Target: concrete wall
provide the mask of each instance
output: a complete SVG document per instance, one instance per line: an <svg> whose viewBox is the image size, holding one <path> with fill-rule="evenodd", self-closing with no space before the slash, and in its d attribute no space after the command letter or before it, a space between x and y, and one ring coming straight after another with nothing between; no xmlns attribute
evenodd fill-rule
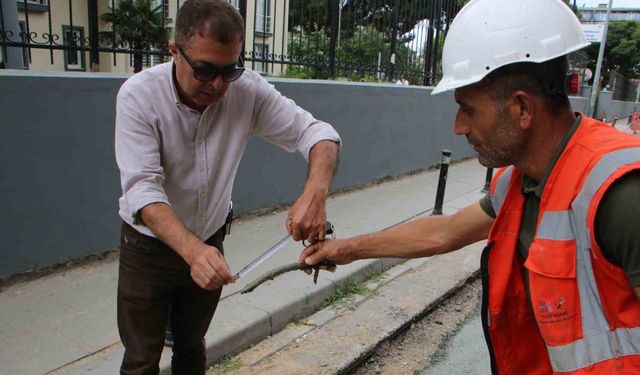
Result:
<svg viewBox="0 0 640 375"><path fill-rule="evenodd" d="M620 119L627 117L633 112L640 110L640 103L636 102L629 102L614 100L612 98L614 94L610 91L603 90L600 93L598 101L598 109L595 116L597 119L606 118L610 121L612 121L615 114Z"/></svg>
<svg viewBox="0 0 640 375"><path fill-rule="evenodd" d="M34 270L113 248L118 244L120 219L117 214L117 200L121 193L113 146L115 96L126 75L92 73L55 73L0 70L0 195L3 201L0 217L0 279L16 273ZM451 93L432 97L430 88L377 84L271 79L276 88L316 116L334 125L344 141L339 168L332 189L356 186L388 176L396 176L435 165L440 161L442 147L452 149L453 161L475 155L464 138L453 135L452 127L456 106ZM306 164L300 155L290 155L258 138L250 142L240 166L233 194L234 204L238 212L245 213L292 202L301 190L306 174ZM573 105L581 109L585 98L572 98Z"/></svg>
<svg viewBox="0 0 640 375"><path fill-rule="evenodd" d="M120 195L119 176L113 153L113 142L115 95L126 76L95 73L40 73L25 71L0 71L0 186L3 203L0 216L0 278L48 266L110 249L118 245L120 219L117 214L117 200ZM452 149L454 160L473 155L464 137L453 136L452 125L456 106L450 94L431 98L428 88L318 81L273 80L275 87L319 118L332 123L341 134L345 144L333 189L363 184L387 176L395 176L438 164L442 147ZM301 189L306 173L306 165L301 155L291 155L260 140L251 140L238 172L233 198L237 210L244 213L293 201Z"/></svg>
<svg viewBox="0 0 640 375"><path fill-rule="evenodd" d="M576 96L570 96L569 99L572 107L575 112L588 113L589 99L588 97Z"/></svg>

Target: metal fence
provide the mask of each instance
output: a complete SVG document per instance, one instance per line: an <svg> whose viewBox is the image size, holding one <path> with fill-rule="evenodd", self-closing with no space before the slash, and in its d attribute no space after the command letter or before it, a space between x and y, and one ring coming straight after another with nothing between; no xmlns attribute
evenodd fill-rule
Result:
<svg viewBox="0 0 640 375"><path fill-rule="evenodd" d="M291 77L324 79L329 78L339 78L361 81L393 81L404 76L411 84L426 85L434 84L442 73L439 63L444 37L461 4L459 0L292 0L289 4L288 31L280 34L287 39L279 53L261 53L255 50L247 56L250 61L259 61L274 68L286 64L285 75Z"/></svg>
<svg viewBox="0 0 640 375"><path fill-rule="evenodd" d="M620 101L637 101L640 96L640 89L638 80L632 80L627 78L615 70L610 70L609 80L607 87L612 93L612 99Z"/></svg>
<svg viewBox="0 0 640 375"><path fill-rule="evenodd" d="M362 81L394 81L403 76L412 84L427 85L435 83L441 74L440 61L444 37L454 16L462 5L463 0L230 0L241 12L247 23L244 58L246 65L265 74L302 78L343 79ZM174 17L181 0L51 0L0 0L0 44L3 64L8 67L8 50L19 51L25 69L34 64L33 50L47 50L47 61L53 65L61 50L66 69L76 67L80 70L96 70L105 53L111 53L111 65L118 65L117 56L128 56L130 65L137 71L155 63L167 60L169 55L166 46L171 34ZM61 29L52 18L53 13L68 15ZM88 69L83 63L88 60Z"/></svg>

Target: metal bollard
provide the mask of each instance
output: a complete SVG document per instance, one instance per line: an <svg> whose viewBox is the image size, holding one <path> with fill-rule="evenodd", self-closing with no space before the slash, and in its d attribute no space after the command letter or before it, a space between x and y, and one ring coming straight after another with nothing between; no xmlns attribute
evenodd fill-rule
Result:
<svg viewBox="0 0 640 375"><path fill-rule="evenodd" d="M445 190L448 173L448 169L452 153L453 152L447 149L442 149L442 160L440 166L440 172L435 203L434 207L432 211L431 215L442 215L442 210Z"/></svg>
<svg viewBox="0 0 640 375"><path fill-rule="evenodd" d="M482 190L483 193L487 193L489 191L491 182L492 181L493 169L492 167L488 167L486 172L485 183L485 184Z"/></svg>

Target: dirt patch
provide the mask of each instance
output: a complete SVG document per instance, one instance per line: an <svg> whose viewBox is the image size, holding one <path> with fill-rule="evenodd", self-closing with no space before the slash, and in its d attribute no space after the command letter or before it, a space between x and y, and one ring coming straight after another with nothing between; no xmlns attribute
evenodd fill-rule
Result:
<svg viewBox="0 0 640 375"><path fill-rule="evenodd" d="M412 324L410 328L393 339L382 343L375 351L373 355L363 362L361 366L349 373L352 375L405 375L413 374L433 365L443 358L448 342L468 319L479 314L481 299L481 281L478 279L464 287L416 323Z"/></svg>

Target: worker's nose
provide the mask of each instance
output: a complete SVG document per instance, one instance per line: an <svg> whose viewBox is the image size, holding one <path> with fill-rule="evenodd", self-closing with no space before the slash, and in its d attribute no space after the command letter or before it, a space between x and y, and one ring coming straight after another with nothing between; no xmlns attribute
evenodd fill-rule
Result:
<svg viewBox="0 0 640 375"><path fill-rule="evenodd" d="M454 124L454 134L459 135L464 135L469 134L470 130L470 126L467 122L460 118L461 116L457 115Z"/></svg>

